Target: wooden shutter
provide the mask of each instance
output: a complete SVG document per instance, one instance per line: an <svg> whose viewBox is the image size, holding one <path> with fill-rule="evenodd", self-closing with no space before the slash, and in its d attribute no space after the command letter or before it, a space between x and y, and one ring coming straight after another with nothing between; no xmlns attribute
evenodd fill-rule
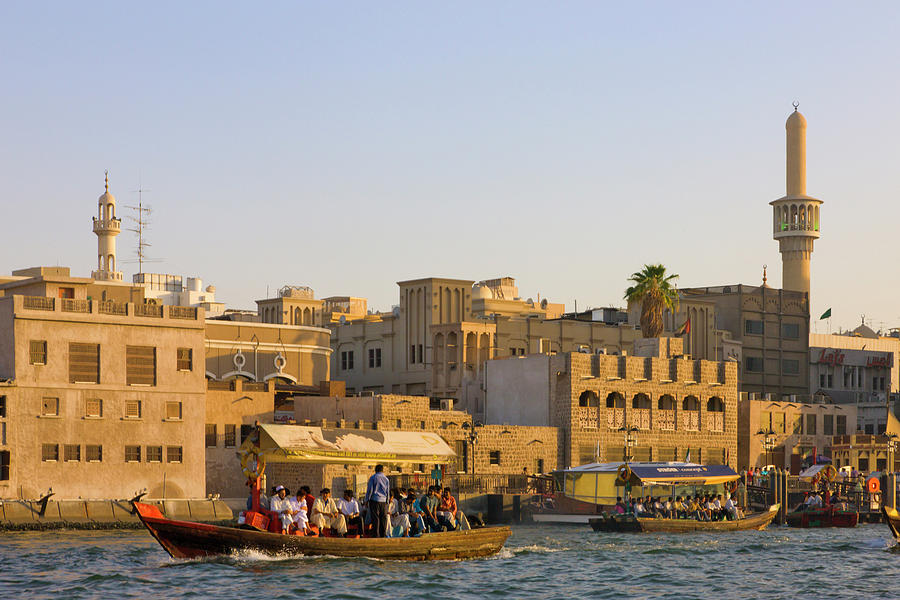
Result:
<svg viewBox="0 0 900 600"><path fill-rule="evenodd" d="M156 383L156 351L155 347L140 346L126 346L126 383L129 385L139 385L154 386Z"/></svg>
<svg viewBox="0 0 900 600"><path fill-rule="evenodd" d="M69 383L100 383L100 344L69 343Z"/></svg>

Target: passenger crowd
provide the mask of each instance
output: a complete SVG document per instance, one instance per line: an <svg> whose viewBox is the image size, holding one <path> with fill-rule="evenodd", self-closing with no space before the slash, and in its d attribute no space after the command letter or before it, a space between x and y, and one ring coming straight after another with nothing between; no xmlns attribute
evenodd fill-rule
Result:
<svg viewBox="0 0 900 600"><path fill-rule="evenodd" d="M620 514L630 513L640 518L694 519L704 521L732 520L744 518L744 512L732 498L730 494L726 494L724 501L722 494L709 494L711 495L681 496L664 498L647 496L643 498L637 497L624 502L619 496L613 511Z"/></svg>
<svg viewBox="0 0 900 600"><path fill-rule="evenodd" d="M333 499L330 488L323 488L317 497L312 495L309 486L300 486L295 494L283 485L275 486L268 502L261 493L260 506L268 509L281 521L281 533L312 536L323 535L360 537L417 537L427 533L471 529L467 517L459 508L450 488L432 484L423 494L412 488L389 488L389 483L381 465L377 465L375 474L369 480L366 493L362 503L356 500L353 490L344 490L341 498ZM248 511L253 500L248 499Z"/></svg>

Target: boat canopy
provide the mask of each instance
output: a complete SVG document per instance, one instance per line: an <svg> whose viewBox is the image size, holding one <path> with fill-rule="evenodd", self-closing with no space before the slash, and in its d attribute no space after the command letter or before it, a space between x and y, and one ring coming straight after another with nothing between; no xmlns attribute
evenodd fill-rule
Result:
<svg viewBox="0 0 900 600"><path fill-rule="evenodd" d="M627 464L631 471L630 484L639 486L656 485L687 484L707 485L718 484L736 480L740 477L733 469L725 465L702 465L694 463L680 462L632 462ZM611 473L616 474L625 463L621 462L613 463L593 463L566 470L565 473Z"/></svg>
<svg viewBox="0 0 900 600"><path fill-rule="evenodd" d="M259 454L266 463L371 464L383 462L391 464L402 463L420 463L441 464L451 460L456 455L441 436L430 432L386 431L351 429L333 429L293 425L259 424L258 436L250 434L241 446L241 453Z"/></svg>
<svg viewBox="0 0 900 600"><path fill-rule="evenodd" d="M817 477L821 479L825 479L829 481L833 480L837 473L835 467L830 464L817 464L805 470L799 474L800 481L811 481Z"/></svg>

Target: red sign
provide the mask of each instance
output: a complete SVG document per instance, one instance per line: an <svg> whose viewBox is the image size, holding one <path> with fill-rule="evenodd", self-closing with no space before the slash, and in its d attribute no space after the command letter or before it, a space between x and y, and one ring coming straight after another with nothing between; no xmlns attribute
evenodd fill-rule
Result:
<svg viewBox="0 0 900 600"><path fill-rule="evenodd" d="M866 366L869 367L886 368L890 366L890 354L885 356L877 357L873 356L867 358L867 362Z"/></svg>
<svg viewBox="0 0 900 600"><path fill-rule="evenodd" d="M836 350L823 349L819 357L817 363L835 366L843 365L845 354Z"/></svg>

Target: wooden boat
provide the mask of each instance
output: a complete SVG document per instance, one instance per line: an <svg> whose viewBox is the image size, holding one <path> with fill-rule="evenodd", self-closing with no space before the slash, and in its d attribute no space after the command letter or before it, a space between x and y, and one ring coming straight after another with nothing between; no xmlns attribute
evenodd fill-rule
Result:
<svg viewBox="0 0 900 600"><path fill-rule="evenodd" d="M257 551L268 555L287 556L314 556L365 557L382 559L419 561L465 559L489 556L498 553L511 533L509 527L489 527L470 530L427 534L412 538L361 538L309 537L259 531L251 528L225 527L193 522L172 520L165 517L156 506L133 501L135 511L150 533L173 558L193 558L233 554L242 551Z"/></svg>
<svg viewBox="0 0 900 600"><path fill-rule="evenodd" d="M703 521L688 519L640 518L631 515L614 515L591 519L590 524L594 531L603 532L657 532L670 533L705 532L724 532L750 530L763 530L770 524L777 514L780 504L774 504L766 511L749 515L743 519L728 521Z"/></svg>
<svg viewBox="0 0 900 600"><path fill-rule="evenodd" d="M825 506L827 507L817 508L791 512L786 515L786 521L788 526L802 528L847 527L855 527L859 519L859 513L855 511L845 511L835 510L834 506Z"/></svg>
<svg viewBox="0 0 900 600"><path fill-rule="evenodd" d="M888 525L895 539L900 540L900 513L894 508L886 506L882 506L881 510Z"/></svg>

